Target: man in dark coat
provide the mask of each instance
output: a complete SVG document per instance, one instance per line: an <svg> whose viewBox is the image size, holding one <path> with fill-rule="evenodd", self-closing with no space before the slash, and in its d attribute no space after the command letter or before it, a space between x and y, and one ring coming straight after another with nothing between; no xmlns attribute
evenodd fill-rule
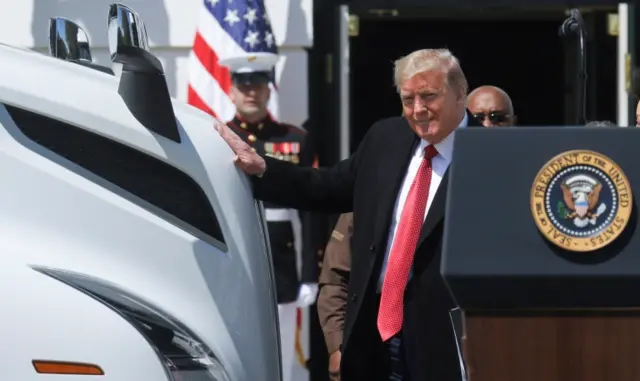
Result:
<svg viewBox="0 0 640 381"><path fill-rule="evenodd" d="M235 164L250 176L256 198L279 203L300 209L339 213L354 212L351 267L348 286L349 300L343 334L341 370L341 380L419 380L460 381L461 367L449 313L455 304L440 274L440 260L444 215L447 191L447 172L452 158L455 130L476 124L465 108L467 83L458 61L447 49L426 49L413 52L395 62L395 80L403 110L403 116L381 120L372 126L354 154L333 167L320 169L304 168L258 155L224 125L215 126L233 151Z"/></svg>

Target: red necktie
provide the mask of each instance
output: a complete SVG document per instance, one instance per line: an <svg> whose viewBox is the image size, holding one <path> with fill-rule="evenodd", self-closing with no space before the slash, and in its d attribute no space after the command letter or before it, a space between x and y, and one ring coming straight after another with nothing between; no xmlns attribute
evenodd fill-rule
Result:
<svg viewBox="0 0 640 381"><path fill-rule="evenodd" d="M377 322L378 330L384 342L395 335L401 330L403 321L404 293L413 261L414 255L424 220L432 174L432 160L438 153L434 145L428 145L425 150L424 158L408 193L403 209L391 251L389 255L388 262L383 284Z"/></svg>

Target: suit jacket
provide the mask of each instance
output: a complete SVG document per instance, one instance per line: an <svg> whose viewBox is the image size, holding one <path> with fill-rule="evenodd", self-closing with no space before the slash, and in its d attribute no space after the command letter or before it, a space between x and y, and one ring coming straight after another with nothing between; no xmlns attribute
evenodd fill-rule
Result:
<svg viewBox="0 0 640 381"><path fill-rule="evenodd" d="M343 340L344 321L348 298L348 282L351 265L351 237L353 233L353 213L341 214L326 247L319 281L320 291L318 296L317 305L320 322L329 354L338 350Z"/></svg>
<svg viewBox="0 0 640 381"><path fill-rule="evenodd" d="M255 197L301 209L324 211L330 213L354 212L351 265L348 288L348 302L342 349L342 379L348 381L380 378L380 370L373 366L371 359L375 359L380 337L376 327L378 297L376 287L387 244L388 233L396 198L418 139L403 117L394 117L376 122L370 129L354 154L331 168L313 169L303 168L267 158L267 169L261 178L252 177ZM455 338L449 318L449 312L455 304L440 274L440 255L448 180L446 173L429 210L420 234L413 265L413 275L406 287L404 309L403 334L407 364L412 380L460 381L460 368ZM477 125L476 121L469 115L469 126Z"/></svg>
<svg viewBox="0 0 640 381"><path fill-rule="evenodd" d="M290 221L278 222L267 221L268 231L274 268L277 299L278 303L288 303L297 300L300 283L318 283L319 261L323 254L326 232L326 222L323 215L315 213L304 212L299 214L302 227L302 234L301 273L299 278L293 226ZM277 159L287 161L297 165L310 167L314 165L315 157L315 148L310 140L307 131L292 125L275 121L270 116L257 123L248 123L237 116L226 124L240 137L254 148L261 155L268 155ZM264 203L265 209L282 209L282 205Z"/></svg>

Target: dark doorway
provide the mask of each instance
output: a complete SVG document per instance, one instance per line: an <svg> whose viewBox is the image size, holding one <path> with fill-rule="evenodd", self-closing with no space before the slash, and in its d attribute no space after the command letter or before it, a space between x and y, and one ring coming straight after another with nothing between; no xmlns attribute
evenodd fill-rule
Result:
<svg viewBox="0 0 640 381"><path fill-rule="evenodd" d="M351 118L352 126L351 149L355 149L369 127L379 119L401 114L401 108L397 93L393 85L393 61L400 57L420 48L448 48L459 58L471 89L483 85L494 85L502 88L512 97L519 125L563 125L565 120L565 54L562 40L558 36L558 28L565 15L559 11L557 18L538 20L511 18L495 20L485 18L472 20L431 19L425 18L415 19L361 18L359 35L350 39L351 85Z"/></svg>

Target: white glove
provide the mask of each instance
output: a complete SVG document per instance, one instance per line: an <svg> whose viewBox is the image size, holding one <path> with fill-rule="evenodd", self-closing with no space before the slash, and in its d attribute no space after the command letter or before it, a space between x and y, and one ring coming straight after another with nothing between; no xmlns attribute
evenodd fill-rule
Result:
<svg viewBox="0 0 640 381"><path fill-rule="evenodd" d="M297 300L296 302L298 307L305 308L310 306L315 303L317 297L318 291L318 284L312 283L305 283L300 286Z"/></svg>

